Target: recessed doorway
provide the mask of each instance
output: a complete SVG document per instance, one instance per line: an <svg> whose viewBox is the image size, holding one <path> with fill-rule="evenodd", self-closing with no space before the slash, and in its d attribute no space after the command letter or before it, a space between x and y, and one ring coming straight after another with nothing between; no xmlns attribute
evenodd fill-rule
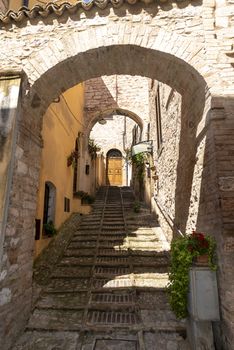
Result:
<svg viewBox="0 0 234 350"><path fill-rule="evenodd" d="M122 154L119 150L115 149L112 149L107 152L107 185L114 186L121 186L122 184Z"/></svg>

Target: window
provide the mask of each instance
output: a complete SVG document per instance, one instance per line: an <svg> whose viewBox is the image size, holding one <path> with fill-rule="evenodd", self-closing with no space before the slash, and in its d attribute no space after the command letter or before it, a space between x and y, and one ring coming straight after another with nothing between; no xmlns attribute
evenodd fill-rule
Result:
<svg viewBox="0 0 234 350"><path fill-rule="evenodd" d="M44 203L43 223L44 224L49 223L50 221L54 222L55 218L55 213L56 207L55 209L56 203L56 187L50 181L46 181L48 182L45 182Z"/></svg>
<svg viewBox="0 0 234 350"><path fill-rule="evenodd" d="M40 238L41 224L41 220L39 219L35 219L35 240L39 240Z"/></svg>
<svg viewBox="0 0 234 350"><path fill-rule="evenodd" d="M161 151L162 147L162 141L163 143L162 134L161 116L160 95L159 86L158 86L156 95L155 99L156 115L156 119L157 137L157 147L159 152Z"/></svg>
<svg viewBox="0 0 234 350"><path fill-rule="evenodd" d="M74 194L77 190L77 185L78 169L78 158L75 158L74 161L74 166L73 183L73 192ZM78 155L79 153L79 139L77 138L75 142L75 151L76 151Z"/></svg>
<svg viewBox="0 0 234 350"><path fill-rule="evenodd" d="M64 212L70 212L70 199L66 197L64 197Z"/></svg>
<svg viewBox="0 0 234 350"><path fill-rule="evenodd" d="M147 141L151 140L150 139L150 123L148 123L147 128Z"/></svg>
<svg viewBox="0 0 234 350"><path fill-rule="evenodd" d="M23 0L22 2L22 6L28 7L29 3L29 0Z"/></svg>

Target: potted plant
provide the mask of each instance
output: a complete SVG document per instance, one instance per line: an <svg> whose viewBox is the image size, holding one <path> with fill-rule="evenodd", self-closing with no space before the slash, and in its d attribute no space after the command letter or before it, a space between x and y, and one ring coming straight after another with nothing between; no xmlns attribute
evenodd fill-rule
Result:
<svg viewBox="0 0 234 350"><path fill-rule="evenodd" d="M76 161L79 157L79 155L78 151L74 150L73 150L67 158L67 166L70 167L68 166L72 165L74 166Z"/></svg>
<svg viewBox="0 0 234 350"><path fill-rule="evenodd" d="M44 231L46 235L51 237L55 235L57 232L57 230L55 229L53 221L50 220L49 222L44 224L43 227Z"/></svg>
<svg viewBox="0 0 234 350"><path fill-rule="evenodd" d="M168 284L169 301L172 309L178 318L183 318L188 315L187 302L187 297L189 289L189 270L191 266L197 262L197 259L202 256L206 256L207 262L205 264L215 271L216 267L214 262L215 254L215 241L211 236L194 231L193 230L192 234L173 240L171 246L171 262L169 274L169 286Z"/></svg>
<svg viewBox="0 0 234 350"><path fill-rule="evenodd" d="M82 191L78 191L74 193L74 197L80 198L81 200L81 204L92 204L94 202L95 198L87 193L87 192Z"/></svg>
<svg viewBox="0 0 234 350"><path fill-rule="evenodd" d="M92 160L96 159L97 155L97 151L98 153L101 149L100 146L97 145L93 139L89 139L88 147L88 151L90 155Z"/></svg>
<svg viewBox="0 0 234 350"><path fill-rule="evenodd" d="M141 207L140 202L136 201L135 201L133 206L133 210L135 213L139 213L141 209Z"/></svg>

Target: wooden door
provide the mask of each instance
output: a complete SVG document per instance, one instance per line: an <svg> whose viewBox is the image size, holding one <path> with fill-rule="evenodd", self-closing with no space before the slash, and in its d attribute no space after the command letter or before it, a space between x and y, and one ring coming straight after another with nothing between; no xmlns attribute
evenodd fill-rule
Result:
<svg viewBox="0 0 234 350"><path fill-rule="evenodd" d="M122 185L122 158L110 158L112 157L108 158L107 177L107 184L112 185L110 186Z"/></svg>

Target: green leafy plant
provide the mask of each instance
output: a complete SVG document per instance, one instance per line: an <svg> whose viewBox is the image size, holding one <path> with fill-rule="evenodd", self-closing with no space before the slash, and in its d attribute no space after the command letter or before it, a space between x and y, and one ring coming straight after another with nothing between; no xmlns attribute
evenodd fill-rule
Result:
<svg viewBox="0 0 234 350"><path fill-rule="evenodd" d="M135 213L139 213L141 209L141 207L140 202L136 201L137 202L134 202L133 206L133 210Z"/></svg>
<svg viewBox="0 0 234 350"><path fill-rule="evenodd" d="M146 157L144 153L142 152L137 154L132 157L132 162L135 166L137 171L137 177L140 183L141 182L142 182L144 178L145 170L145 161Z"/></svg>
<svg viewBox="0 0 234 350"><path fill-rule="evenodd" d="M96 142L92 139L89 139L88 148L88 150L92 160L96 158L97 156L97 152L101 150L101 147L94 143Z"/></svg>
<svg viewBox="0 0 234 350"><path fill-rule="evenodd" d="M82 191L78 191L73 194L75 198L76 197L81 199L81 203L83 204L87 203L88 204L92 204L94 202L95 198L87 193L87 192Z"/></svg>
<svg viewBox="0 0 234 350"><path fill-rule="evenodd" d="M49 236L54 236L57 232L57 231L54 226L54 224L52 220L48 221L50 222L44 224L43 227L45 234Z"/></svg>
<svg viewBox="0 0 234 350"><path fill-rule="evenodd" d="M171 245L171 263L169 275L169 286L168 284L169 301L172 308L178 318L183 318L188 315L187 304L187 297L189 289L189 269L192 265L196 257L206 254L208 255L208 264L211 269L215 270L216 266L214 262L215 256L215 249L216 245L214 239L208 235L207 235L193 231L191 235L184 236L174 240Z"/></svg>
<svg viewBox="0 0 234 350"><path fill-rule="evenodd" d="M69 167L71 165L74 167L76 161L79 157L79 155L78 151L74 150L73 150L67 158L67 166Z"/></svg>

